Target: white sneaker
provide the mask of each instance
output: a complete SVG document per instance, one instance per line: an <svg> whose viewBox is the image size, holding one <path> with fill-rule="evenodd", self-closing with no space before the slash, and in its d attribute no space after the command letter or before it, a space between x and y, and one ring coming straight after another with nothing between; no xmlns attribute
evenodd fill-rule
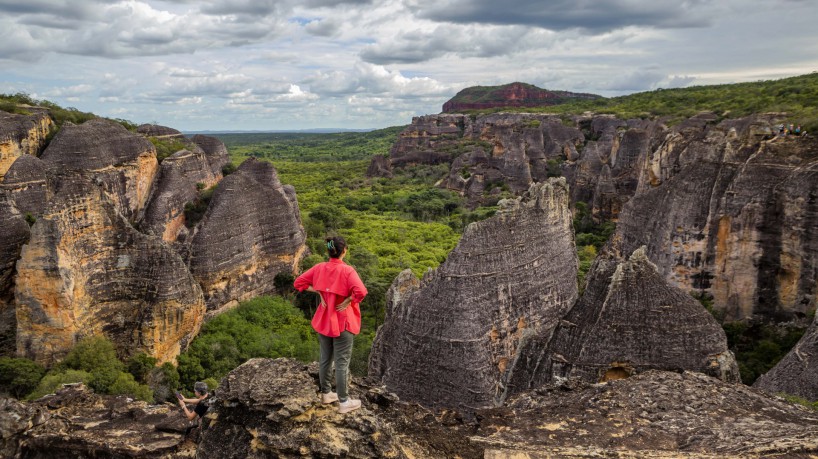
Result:
<svg viewBox="0 0 818 459"><path fill-rule="evenodd" d="M321 400L322 404L330 404L335 402L339 400L338 399L337 393L333 392L328 392L330 393L322 393L321 396Z"/></svg>
<svg viewBox="0 0 818 459"><path fill-rule="evenodd" d="M356 399L349 399L344 402L340 402L338 410L339 414L344 414L355 410L361 408L361 401Z"/></svg>

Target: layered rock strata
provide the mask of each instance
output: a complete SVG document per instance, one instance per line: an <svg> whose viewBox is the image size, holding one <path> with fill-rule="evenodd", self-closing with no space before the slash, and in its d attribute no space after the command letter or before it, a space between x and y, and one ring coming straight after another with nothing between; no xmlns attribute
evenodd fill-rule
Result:
<svg viewBox="0 0 818 459"><path fill-rule="evenodd" d="M469 225L457 246L440 267L427 273L418 286L408 273L402 274L391 287L384 325L379 330L370 355L369 375L378 379L402 398L433 406L457 407L467 411L498 404L509 392L521 387L531 376L525 366L527 352L538 352L562 316L577 298L576 274L577 265L567 187L564 180L552 179L547 182L532 186L525 197L501 202L498 214L490 219Z"/></svg>
<svg viewBox="0 0 818 459"><path fill-rule="evenodd" d="M195 200L201 191L217 184L221 177L221 173L217 176L213 174L207 158L200 149L196 151L181 150L168 157L161 163L160 170L150 203L147 207L139 228L147 233L156 235L168 242L174 242L181 234L186 234L187 230L185 226L185 205Z"/></svg>
<svg viewBox="0 0 818 459"><path fill-rule="evenodd" d="M668 284L647 257L644 246L632 254L628 260L622 261L603 255L597 259L589 276L587 287L582 297L561 322L548 346L547 351L534 366L542 372L540 382L546 382L576 378L590 382L596 382L622 378L651 369L698 371L728 382L740 382L738 367L733 354L729 351L724 331L709 312L687 293Z"/></svg>
<svg viewBox="0 0 818 459"><path fill-rule="evenodd" d="M130 132L121 125L112 121L103 119L93 119L78 126L66 122L41 156L42 160L53 165L69 180L80 171L84 174L93 176L95 180L102 184L106 192L122 214L131 221L136 221L148 203L153 182L158 170L155 146L144 137Z"/></svg>
<svg viewBox="0 0 818 459"><path fill-rule="evenodd" d="M30 232L29 226L24 217L14 205L7 192L0 190L0 356L14 354L16 347L15 339L17 322L15 313L14 298L15 265L23 245L29 240Z"/></svg>
<svg viewBox="0 0 818 459"><path fill-rule="evenodd" d="M192 274L202 286L209 311L215 311L243 300L275 291L274 280L277 273L295 273L306 249L305 243L306 237L301 221L294 189L290 186L282 186L272 164L248 158L233 174L226 177L216 188L204 217L196 227L189 246L189 264Z"/></svg>
<svg viewBox="0 0 818 459"><path fill-rule="evenodd" d="M753 386L773 394L784 393L798 396L811 401L818 401L818 323L814 318L811 325L793 349L772 369L757 379Z"/></svg>
<svg viewBox="0 0 818 459"><path fill-rule="evenodd" d="M23 155L14 162L0 182L0 189L5 190L13 201L18 210L24 214L29 214L35 218L40 216L53 195L54 182L48 177L54 173L48 174L48 164L33 155Z"/></svg>
<svg viewBox="0 0 818 459"><path fill-rule="evenodd" d="M39 112L29 115L14 114L0 111L0 179L2 179L8 169L15 160L24 155L36 156L45 146L47 137L54 124L46 112Z"/></svg>
<svg viewBox="0 0 818 459"><path fill-rule="evenodd" d="M17 266L15 296L17 323L17 353L45 364L54 363L67 353L76 341L85 336L102 334L111 339L123 355L143 351L162 361L171 361L197 332L202 322L205 308L201 289L189 273L181 257L158 239L135 231L108 198L107 192L89 181L77 179L64 185L31 229L31 240L22 250Z"/></svg>
<svg viewBox="0 0 818 459"><path fill-rule="evenodd" d="M229 153L226 146L222 141L215 137L197 134L191 137L190 141L201 149L204 153L208 161L213 176L221 180L223 168L230 162Z"/></svg>

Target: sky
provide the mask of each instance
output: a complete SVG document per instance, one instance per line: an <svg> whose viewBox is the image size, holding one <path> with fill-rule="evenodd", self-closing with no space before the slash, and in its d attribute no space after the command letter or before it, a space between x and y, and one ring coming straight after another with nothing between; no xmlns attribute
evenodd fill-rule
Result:
<svg viewBox="0 0 818 459"><path fill-rule="evenodd" d="M202 0L0 0L0 94L21 92L65 106L138 123L156 123L182 130L290 130L322 128L366 129L409 124L412 117L440 112L442 104L465 87L497 85L520 81L548 89L599 94L607 97L665 88L777 79L818 71L818 0Z"/></svg>

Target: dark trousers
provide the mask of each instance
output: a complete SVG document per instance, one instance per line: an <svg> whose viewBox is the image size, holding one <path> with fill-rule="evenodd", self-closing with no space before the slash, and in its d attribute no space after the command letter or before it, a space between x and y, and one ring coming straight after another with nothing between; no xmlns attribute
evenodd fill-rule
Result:
<svg viewBox="0 0 818 459"><path fill-rule="evenodd" d="M349 367L353 345L354 335L348 331L343 331L339 337L333 338L318 334L320 347L319 370L320 389L321 393L327 393L331 392L331 374L332 364L335 363L335 370L336 390L340 401L346 401L348 398L348 381Z"/></svg>

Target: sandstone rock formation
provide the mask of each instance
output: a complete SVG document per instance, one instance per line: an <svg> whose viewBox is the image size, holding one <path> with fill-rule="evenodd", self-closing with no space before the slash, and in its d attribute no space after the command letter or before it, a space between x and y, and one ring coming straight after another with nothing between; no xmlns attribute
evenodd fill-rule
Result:
<svg viewBox="0 0 818 459"><path fill-rule="evenodd" d="M274 282L275 275L282 272L294 273L306 251L305 235L294 190L291 186L282 186L272 164L248 158L235 172L224 179L215 190L206 213L191 238L189 250L189 264L192 274L202 286L209 311L215 311L243 300L275 291Z"/></svg>
<svg viewBox="0 0 818 459"><path fill-rule="evenodd" d="M62 174L71 177L78 171L93 175L94 179L103 184L105 190L122 214L131 221L135 221L147 205L151 187L158 169L155 147L145 137L130 132L121 125L112 121L103 119L93 119L78 126L66 122L41 156L42 160L58 167Z"/></svg>
<svg viewBox="0 0 818 459"><path fill-rule="evenodd" d="M236 457L251 458L274 457L329 457L380 458L384 457L415 458L479 457L479 450L471 447L460 425L445 426L430 412L418 406L400 403L394 396L376 388L365 389L352 385L352 395L363 400L364 404L360 410L340 416L335 405L320 405L317 390L317 368L308 369L305 365L286 359L251 359L224 377L217 392L217 400L212 407L218 420L205 430L196 457L219 458Z"/></svg>
<svg viewBox="0 0 818 459"><path fill-rule="evenodd" d="M538 351L561 317L575 301L577 294L576 278L577 262L568 203L568 191L564 180L555 179L531 187L525 197L501 202L501 208L495 217L468 226L458 245L437 270L428 272L419 286L407 285L408 273L400 276L390 289L385 322L379 330L370 355L369 373L402 398L433 406L457 407L468 411L500 403L509 392L521 387L530 376L524 367L525 353Z"/></svg>
<svg viewBox="0 0 818 459"><path fill-rule="evenodd" d="M196 199L200 191L215 185L221 178L221 172L217 175L213 174L207 158L199 148L195 151L181 150L168 157L161 163L160 170L152 197L140 225L140 229L147 233L156 235L169 242L176 241L180 233L186 231L185 224L185 205Z"/></svg>
<svg viewBox="0 0 818 459"><path fill-rule="evenodd" d="M7 192L0 189L0 356L13 354L16 347L15 337L17 323L14 304L14 284L15 264L19 256L22 246L28 241L30 234L29 226L23 216L14 205Z"/></svg>
<svg viewBox="0 0 818 459"><path fill-rule="evenodd" d="M0 431L5 449L0 451L7 458L36 458L67 459L91 457L165 459L194 458L196 453L194 442L185 441L184 431L187 424L179 409L163 405L150 405L121 396L102 396L96 395L79 383L63 389L54 394L25 405L6 399L0 399L0 410L13 425L5 426L0 422Z"/></svg>
<svg viewBox="0 0 818 459"><path fill-rule="evenodd" d="M180 256L157 238L142 234L132 228L101 188L76 176L71 182L65 182L31 230L31 240L22 250L17 266L15 297L17 312L17 353L49 365L66 354L77 340L87 335L102 334L110 338L123 356L142 350L162 361L172 360L198 331L202 321L205 307L200 287L191 276Z"/></svg>
<svg viewBox="0 0 818 459"><path fill-rule="evenodd" d="M563 91L549 91L529 84L516 82L506 85L491 87L477 86L464 89L459 92L451 99L444 104L442 109L444 113L454 113L466 110L476 110L507 107L540 107L561 104L573 99L593 99L601 97L596 95Z"/></svg>
<svg viewBox="0 0 818 459"><path fill-rule="evenodd" d="M136 132L151 137L167 138L184 139L184 135L179 131L173 128L155 124L146 123L138 126Z"/></svg>
<svg viewBox="0 0 818 459"><path fill-rule="evenodd" d="M677 373L652 370L629 378L606 383L550 388L520 394L503 407L482 411L480 425L472 440L485 449L485 458L507 458L536 459L553 457L568 458L593 458L606 457L629 458L770 458L807 459L818 453L818 414L813 410L765 395L739 384L728 384L699 373L689 372Z"/></svg>
<svg viewBox="0 0 818 459"><path fill-rule="evenodd" d="M781 392L801 397L811 401L818 401L818 323L814 318L812 323L804 335L790 352L772 369L757 379L753 386L773 394L781 393Z"/></svg>
<svg viewBox="0 0 818 459"><path fill-rule="evenodd" d="M197 134L190 138L190 142L198 146L204 153L210 166L212 175L220 179L222 176L222 170L230 161L229 154L226 146L222 141L215 137Z"/></svg>
<svg viewBox="0 0 818 459"><path fill-rule="evenodd" d="M24 155L31 155L36 156L44 148L48 134L53 126L53 122L46 112L39 112L29 115L14 114L0 111L0 179L2 179L8 169L15 160Z"/></svg>
<svg viewBox="0 0 818 459"><path fill-rule="evenodd" d="M740 382L738 366L733 355L728 349L725 333L709 312L687 293L669 285L647 258L643 247L632 254L628 260L622 261L603 255L598 258L592 270L584 295L560 323L544 355L532 366L544 373L540 382L577 378L590 382L595 382L622 378L651 369L700 371L728 382Z"/></svg>
<svg viewBox="0 0 818 459"><path fill-rule="evenodd" d="M644 161L637 192L623 209L617 229L623 253L646 244L649 258L655 262L662 273L684 290L712 293L716 307L730 320L758 317L775 320L790 320L804 315L816 307L815 296L818 279L818 220L818 141L811 138L777 138L766 140L773 117L751 117L717 123L700 118L681 125L668 134L663 144Z"/></svg>
<svg viewBox="0 0 818 459"><path fill-rule="evenodd" d="M53 195L53 185L49 179L48 164L33 155L23 155L14 162L0 182L0 189L5 190L13 201L18 210L24 215L29 214L34 217L40 217L47 203Z"/></svg>

